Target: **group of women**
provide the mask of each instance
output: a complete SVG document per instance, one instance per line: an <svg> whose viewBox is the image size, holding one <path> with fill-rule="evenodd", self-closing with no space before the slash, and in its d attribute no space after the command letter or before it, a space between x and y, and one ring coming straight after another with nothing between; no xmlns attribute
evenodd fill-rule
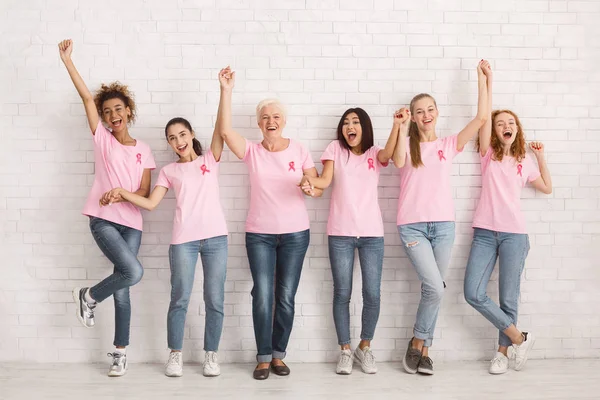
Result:
<svg viewBox="0 0 600 400"><path fill-rule="evenodd" d="M412 334L402 364L408 373L434 374L430 353L455 235L455 217L450 179L453 160L475 136L481 161L482 192L473 221L474 235L464 282L465 300L499 329L499 348L490 365L490 373L499 374L509 370L508 347L514 348L516 370L522 369L535 340L533 334L516 329L520 279L530 245L519 203L520 193L527 182L543 193L551 193L552 186L541 142L531 142L527 154L524 134L518 117L511 110L491 110L492 72L489 62L483 60L477 65L478 97L477 114L457 135L437 137L438 108L432 95L420 94L393 115L393 125L385 147L375 146L372 124L368 114L361 108L346 109L337 125L337 138L327 146L321 158L323 168L320 176L308 150L300 141L283 137L287 110L277 99L262 100L256 108L256 118L264 140L251 143L231 127L231 101L236 75L228 66L219 72L220 102L210 148L203 149L187 119L172 118L165 126L165 138L179 159L163 167L151 192L151 170L156 167L149 145L130 137L129 128L136 118L135 102L127 87L116 82L102 87L92 96L71 60L72 40L59 42L59 54L82 100L93 137L95 160L95 179L84 208L95 242L114 266L113 274L91 287L75 288L73 292L78 320L86 327L93 327L96 306L112 295L115 305L115 337L109 376L120 376L126 373L131 311L129 288L141 280L144 270L137 257L142 235L141 209L153 210L171 188L177 200L169 254L171 277L171 299L167 319L167 338L170 351L164 373L174 377L183 375L182 354L185 320L199 254L202 260L204 301L206 310L203 375L220 375L217 353L223 325L228 231L219 196L218 173L224 145L247 166L250 183L250 202L246 224L246 248L252 279L252 312L258 361L252 377L265 380L271 374L290 375L290 368L283 362L294 321L295 297L309 240L310 221L303 196L319 197L333 184L327 229L329 253L334 288L333 315L340 350L336 373L351 374L354 362L366 373L378 372L372 349L380 308L380 291L384 250L384 230L378 199L379 174L391 161L400 171L397 225L403 247L421 282L421 297ZM360 342L353 352L351 345L349 306L356 249L361 269L363 306ZM486 287L499 257L499 306L487 296Z"/></svg>

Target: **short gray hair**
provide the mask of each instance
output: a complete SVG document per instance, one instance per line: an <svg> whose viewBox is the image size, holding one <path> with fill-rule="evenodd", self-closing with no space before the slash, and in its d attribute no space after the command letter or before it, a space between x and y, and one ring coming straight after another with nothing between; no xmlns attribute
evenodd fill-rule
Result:
<svg viewBox="0 0 600 400"><path fill-rule="evenodd" d="M263 108L264 108L271 105L276 106L280 111L284 119L287 119L287 111L284 105L278 99L274 98L269 98L263 100L259 102L256 108L256 113L257 121L260 120L260 114Z"/></svg>

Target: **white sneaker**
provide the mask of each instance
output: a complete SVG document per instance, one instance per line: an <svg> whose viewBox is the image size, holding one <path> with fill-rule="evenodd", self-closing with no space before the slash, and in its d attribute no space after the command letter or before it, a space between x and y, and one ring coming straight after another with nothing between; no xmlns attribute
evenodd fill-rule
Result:
<svg viewBox="0 0 600 400"><path fill-rule="evenodd" d="M109 368L108 377L114 377L123 376L127 371L127 363L126 354L116 351L112 353L107 353L107 355L113 359L110 367Z"/></svg>
<svg viewBox="0 0 600 400"><path fill-rule="evenodd" d="M203 366L203 375L207 377L214 377L220 375L220 367L218 363L217 354L216 352L209 351L205 353L205 360Z"/></svg>
<svg viewBox="0 0 600 400"><path fill-rule="evenodd" d="M182 356L181 352L170 352L168 360L165 366L165 375L169 377L181 377L183 374L183 363Z"/></svg>
<svg viewBox="0 0 600 400"><path fill-rule="evenodd" d="M534 334L523 332L525 339L520 345L513 345L514 350L515 362L515 370L519 371L523 369L528 359L528 355L533 347L535 340Z"/></svg>
<svg viewBox="0 0 600 400"><path fill-rule="evenodd" d="M351 349L345 349L341 350L339 358L336 369L336 373L343 375L348 375L352 373L353 362L352 353Z"/></svg>
<svg viewBox="0 0 600 400"><path fill-rule="evenodd" d="M354 353L354 358L357 362L361 364L362 372L369 374L374 374L377 372L377 368L374 356L370 348L371 347L366 347L362 351L358 345Z"/></svg>
<svg viewBox="0 0 600 400"><path fill-rule="evenodd" d="M502 353L498 351L491 362L489 369L489 373L494 375L499 374L503 374L507 372L509 365L509 358Z"/></svg>

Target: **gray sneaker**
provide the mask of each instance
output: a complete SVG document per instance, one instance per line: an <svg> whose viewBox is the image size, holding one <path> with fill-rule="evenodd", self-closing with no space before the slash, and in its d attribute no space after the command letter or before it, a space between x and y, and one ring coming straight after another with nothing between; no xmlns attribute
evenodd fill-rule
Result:
<svg viewBox="0 0 600 400"><path fill-rule="evenodd" d="M434 373L433 366L433 362L431 358L427 356L422 356L418 366L418 373L426 375L433 375Z"/></svg>
<svg viewBox="0 0 600 400"><path fill-rule="evenodd" d="M76 304L76 314L78 319L84 327L90 328L94 326L95 323L94 318L94 308L97 306L94 304L92 305L86 302L85 297L85 293L88 288L79 288L75 287L72 292L73 298Z"/></svg>
<svg viewBox="0 0 600 400"><path fill-rule="evenodd" d="M419 364L421 360L422 356L421 351L416 349L412 348L412 343L414 338L409 341L407 350L404 358L403 359L403 366L406 372L412 374L416 374L418 371Z"/></svg>
<svg viewBox="0 0 600 400"><path fill-rule="evenodd" d="M127 370L127 363L126 354L118 352L106 354L113 359L108 374L109 377L114 377L121 376L125 374Z"/></svg>

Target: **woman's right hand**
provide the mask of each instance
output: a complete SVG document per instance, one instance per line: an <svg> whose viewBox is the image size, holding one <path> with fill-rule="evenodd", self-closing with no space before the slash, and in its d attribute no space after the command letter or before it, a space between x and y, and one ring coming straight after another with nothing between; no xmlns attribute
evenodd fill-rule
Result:
<svg viewBox="0 0 600 400"><path fill-rule="evenodd" d="M398 126L401 128L408 128L410 123L410 117L411 115L410 110L406 107L404 107L394 112L394 125ZM405 129L400 129L403 130Z"/></svg>
<svg viewBox="0 0 600 400"><path fill-rule="evenodd" d="M299 185L304 194L312 197L314 194L314 184L313 184L310 176L304 175Z"/></svg>
<svg viewBox="0 0 600 400"><path fill-rule="evenodd" d="M225 68L221 69L218 76L221 90L232 90L235 84L235 72L232 72L232 71L229 65Z"/></svg>
<svg viewBox="0 0 600 400"><path fill-rule="evenodd" d="M60 57L63 62L63 63L71 59L71 56L73 48L73 43L71 39L67 39L62 41L58 44Z"/></svg>
<svg viewBox="0 0 600 400"><path fill-rule="evenodd" d="M115 188L103 194L99 201L100 206L109 206L114 203L122 202L124 200L122 196L122 193L126 191L125 190L121 188Z"/></svg>

